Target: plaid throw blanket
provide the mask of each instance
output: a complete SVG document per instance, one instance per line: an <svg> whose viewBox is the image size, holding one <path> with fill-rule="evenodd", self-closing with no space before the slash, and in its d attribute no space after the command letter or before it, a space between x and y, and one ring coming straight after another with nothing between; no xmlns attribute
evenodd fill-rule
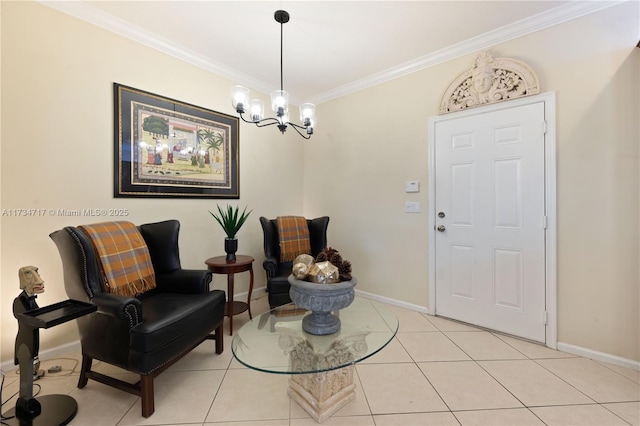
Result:
<svg viewBox="0 0 640 426"><path fill-rule="evenodd" d="M89 237L98 254L106 287L106 291L110 293L127 296L136 296L146 291L156 287L155 275L148 249L144 240L136 226L129 222L106 222L90 225L79 226Z"/></svg>
<svg viewBox="0 0 640 426"><path fill-rule="evenodd" d="M311 254L311 250L307 220L303 217L295 216L280 216L276 219L280 244L280 262L293 261L299 254Z"/></svg>

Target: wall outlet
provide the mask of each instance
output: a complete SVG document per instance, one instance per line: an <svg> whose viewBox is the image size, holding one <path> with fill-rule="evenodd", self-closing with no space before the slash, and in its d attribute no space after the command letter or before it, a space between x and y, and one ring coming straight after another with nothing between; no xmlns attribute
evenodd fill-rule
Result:
<svg viewBox="0 0 640 426"><path fill-rule="evenodd" d="M421 210L420 202L406 202L405 207L405 212L410 213L419 213Z"/></svg>

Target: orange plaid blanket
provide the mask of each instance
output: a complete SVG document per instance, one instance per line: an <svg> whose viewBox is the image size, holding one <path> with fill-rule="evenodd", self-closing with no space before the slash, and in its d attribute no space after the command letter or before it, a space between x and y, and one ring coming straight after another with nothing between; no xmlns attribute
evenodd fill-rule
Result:
<svg viewBox="0 0 640 426"><path fill-rule="evenodd" d="M276 219L280 245L280 262L293 261L299 254L311 254L311 250L308 225L306 218L297 216L278 216Z"/></svg>
<svg viewBox="0 0 640 426"><path fill-rule="evenodd" d="M98 254L103 274L105 278L106 291L110 293L127 296L136 296L146 291L156 287L155 274L147 246L137 227L131 222L104 222L80 227L89 237Z"/></svg>

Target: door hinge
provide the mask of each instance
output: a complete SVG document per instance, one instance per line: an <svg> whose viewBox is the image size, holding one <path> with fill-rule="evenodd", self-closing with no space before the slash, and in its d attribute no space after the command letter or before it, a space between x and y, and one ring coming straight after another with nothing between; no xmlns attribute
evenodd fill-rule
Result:
<svg viewBox="0 0 640 426"><path fill-rule="evenodd" d="M545 214L545 216L543 216L542 225L543 225L543 229L547 229L548 227L548 218Z"/></svg>
<svg viewBox="0 0 640 426"><path fill-rule="evenodd" d="M549 312L545 311L543 313L543 324L546 325L548 324L548 313Z"/></svg>
<svg viewBox="0 0 640 426"><path fill-rule="evenodd" d="M547 121L543 121L542 124L542 130L543 134L545 134L546 135L548 130L548 126Z"/></svg>

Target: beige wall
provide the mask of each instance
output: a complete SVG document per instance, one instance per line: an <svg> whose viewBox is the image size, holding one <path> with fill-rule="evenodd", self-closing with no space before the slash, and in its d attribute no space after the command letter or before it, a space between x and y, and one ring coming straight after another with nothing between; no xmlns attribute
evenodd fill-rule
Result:
<svg viewBox="0 0 640 426"><path fill-rule="evenodd" d="M493 56L518 59L530 64L539 76L542 92L555 91L557 103L558 341L634 360L640 360L639 271L639 172L638 162L640 139L637 122L639 118L640 49L634 47L638 40L638 2L622 5L492 47ZM306 173L304 202L306 211L324 212L332 216L329 241L352 261L360 288L378 295L422 306L428 304L428 183L427 179L428 117L436 115L442 93L454 78L471 64L475 53L319 106L318 114L328 126L320 126L317 139L305 152ZM421 201L422 214L404 214L404 201ZM405 194L404 182L408 180L420 180L420 194Z"/></svg>
<svg viewBox="0 0 640 426"><path fill-rule="evenodd" d="M631 47L637 43L638 3L631 2L491 48L495 57L510 57L528 62L539 74L542 91L557 91L558 217L558 341L639 361L639 279L638 260L640 179L638 173L640 49ZM2 2L2 95L1 208L49 208L128 207L131 221L139 223L174 217L182 221L181 254L185 267L200 267L205 258L221 252L223 235L206 211L215 207L215 200L158 200L114 199L112 195L112 82L117 82L230 114L229 81L38 4ZM420 307L428 305L427 183L428 117L436 115L440 96L451 80L470 64L473 54L318 106L319 126L311 142L303 142L295 135L241 125L241 204L255 209L249 224L239 233L241 251L256 256L257 288L265 284L262 272L262 234L257 219L261 214L272 218L281 213L331 216L328 241L353 263L359 289ZM78 218L3 216L1 249L2 361L11 360L16 326L9 307L17 292L17 268L27 264L39 265L48 290L38 299L41 307L65 299L59 256L47 234L63 226L79 223ZM77 339L73 323L40 332L44 350ZM404 201L421 201L422 214L404 214ZM405 180L420 180L421 192L414 195L404 193ZM215 287L224 287L224 278L216 277Z"/></svg>
<svg viewBox="0 0 640 426"><path fill-rule="evenodd" d="M223 232L207 211L215 209L217 200L133 199L113 199L113 106L112 83L116 82L232 115L229 92L233 82L36 3L2 2L2 168L1 209L30 208L63 209L102 208L129 208L131 222L142 223L175 218L181 221L180 248L183 267L201 268L208 257L223 253ZM240 251L256 256L256 287L264 286L265 277L261 267L262 233L258 220L259 215L274 217L282 211L303 214L302 180L296 177L302 176L303 145L294 134L281 135L276 129L266 130L240 124L240 200L221 200L253 209L250 219L238 235ZM12 359L17 324L12 315L12 300L19 294L17 269L32 263L40 268L47 289L37 300L42 307L66 299L63 288L61 263L56 247L47 235L64 226L95 222L97 218L56 217L46 214L42 217L2 217L0 297L2 301L2 362ZM78 339L75 324L71 323L40 332L42 350ZM236 292L247 291L248 274L239 274L237 280ZM226 287L225 277L217 276L214 281L216 288Z"/></svg>

